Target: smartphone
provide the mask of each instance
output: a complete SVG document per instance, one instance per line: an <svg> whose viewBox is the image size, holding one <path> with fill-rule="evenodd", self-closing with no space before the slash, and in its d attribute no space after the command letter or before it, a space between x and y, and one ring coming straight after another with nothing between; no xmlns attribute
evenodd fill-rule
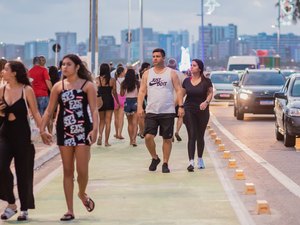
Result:
<svg viewBox="0 0 300 225"><path fill-rule="evenodd" d="M92 141L91 136L88 136L86 140L87 140L89 145L91 145Z"/></svg>

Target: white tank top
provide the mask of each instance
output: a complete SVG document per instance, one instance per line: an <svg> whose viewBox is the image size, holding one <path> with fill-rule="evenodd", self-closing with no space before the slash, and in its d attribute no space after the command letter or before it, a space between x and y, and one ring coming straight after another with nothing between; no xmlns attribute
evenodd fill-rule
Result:
<svg viewBox="0 0 300 225"><path fill-rule="evenodd" d="M174 90L173 92L174 89L171 77L171 69L167 67L163 74L157 74L155 73L153 68L149 69L149 70L147 82L147 102L146 113L152 113L156 114L167 113L175 113L174 96L173 97Z"/></svg>

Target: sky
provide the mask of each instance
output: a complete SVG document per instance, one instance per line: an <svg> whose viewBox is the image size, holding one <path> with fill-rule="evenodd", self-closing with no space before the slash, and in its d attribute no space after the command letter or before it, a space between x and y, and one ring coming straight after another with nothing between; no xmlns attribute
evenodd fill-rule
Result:
<svg viewBox="0 0 300 225"><path fill-rule="evenodd" d="M76 32L78 42L87 40L89 32L89 0L0 0L0 42L8 43L23 44L28 41L43 39L55 38L55 32ZM225 26L232 23L238 26L238 35L247 34L253 35L263 32L270 34L276 33L276 28L271 28L276 22L278 14L278 10L275 6L277 0L215 0L220 4L211 15L204 15L204 25L210 23L215 26ZM143 0L144 4L144 27L151 27L156 31L164 33L171 31L189 30L191 40L198 40L198 28L201 23L201 18L199 15L201 8L201 0ZM104 35L112 35L116 37L119 44L120 42L120 31L128 27L128 0L99 0L99 8L98 21L99 36ZM139 0L131 0L131 9L130 24L131 28L138 28L140 23L139 8ZM294 33L300 36L300 20L298 24L289 26L282 26L281 33Z"/></svg>

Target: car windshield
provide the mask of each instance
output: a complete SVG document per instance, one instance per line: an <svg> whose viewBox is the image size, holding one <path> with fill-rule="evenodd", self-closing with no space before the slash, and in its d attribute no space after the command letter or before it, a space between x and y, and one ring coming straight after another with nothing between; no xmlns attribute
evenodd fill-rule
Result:
<svg viewBox="0 0 300 225"><path fill-rule="evenodd" d="M298 78L294 81L291 92L291 96L296 97L300 97L300 78Z"/></svg>
<svg viewBox="0 0 300 225"><path fill-rule="evenodd" d="M238 81L239 79L239 78L238 74L217 74L213 73L212 75L211 73L211 79L212 83L219 83L230 84L235 81Z"/></svg>
<svg viewBox="0 0 300 225"><path fill-rule="evenodd" d="M254 69L256 68L254 64L231 64L230 66L229 64L229 69L228 69L229 71L238 70L244 70L248 68L249 69Z"/></svg>
<svg viewBox="0 0 300 225"><path fill-rule="evenodd" d="M246 73L244 78L243 85L264 85L279 86L284 85L285 81L284 77L279 73L277 72L272 73L268 72L252 72L254 73L249 72L251 73Z"/></svg>

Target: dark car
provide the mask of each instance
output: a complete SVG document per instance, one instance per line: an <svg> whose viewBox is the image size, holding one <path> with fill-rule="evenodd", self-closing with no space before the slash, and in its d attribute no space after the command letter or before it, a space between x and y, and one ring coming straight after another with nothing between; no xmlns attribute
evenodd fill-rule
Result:
<svg viewBox="0 0 300 225"><path fill-rule="evenodd" d="M281 91L274 94L275 98L275 104L274 111L276 119L275 124L275 132L277 140L283 140L285 147L291 147L295 145L296 137L300 136L300 73L292 74L287 80L284 86Z"/></svg>
<svg viewBox="0 0 300 225"><path fill-rule="evenodd" d="M236 116L237 120L244 120L244 113L263 114L274 114L274 93L280 90L285 83L285 79L283 75L277 70L263 70L260 69L256 70L246 70L242 75L240 81L233 82L234 87L234 116Z"/></svg>

